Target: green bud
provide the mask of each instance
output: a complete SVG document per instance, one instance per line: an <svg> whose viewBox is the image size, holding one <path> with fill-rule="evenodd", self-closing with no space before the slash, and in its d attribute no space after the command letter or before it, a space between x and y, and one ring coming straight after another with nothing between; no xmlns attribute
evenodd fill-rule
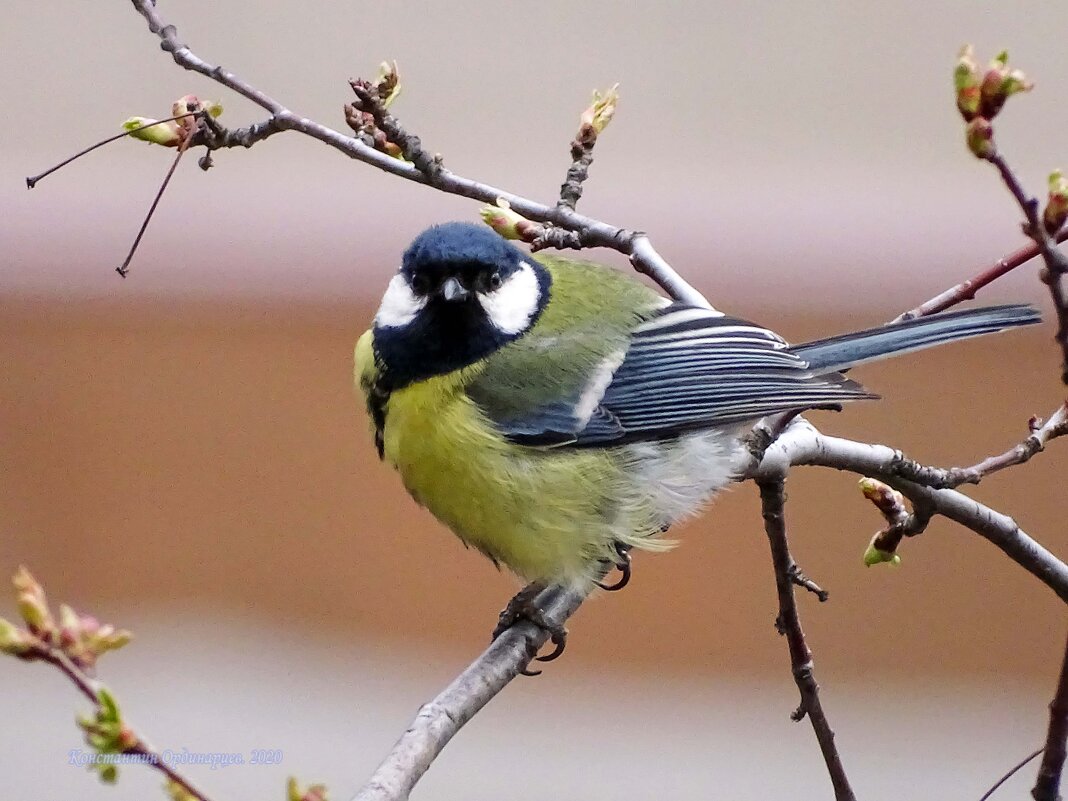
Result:
<svg viewBox="0 0 1068 801"><path fill-rule="evenodd" d="M170 779L163 785L166 792L170 801L198 801L198 799L188 791L180 784Z"/></svg>
<svg viewBox="0 0 1068 801"><path fill-rule="evenodd" d="M996 149L993 139L993 129L989 120L984 117L974 117L966 127L966 143L969 149L977 158L988 159L996 153Z"/></svg>
<svg viewBox="0 0 1068 801"><path fill-rule="evenodd" d="M1007 65L1008 57L1007 51L1001 51L991 62L982 79L980 90L980 102L978 114L992 120L1000 111L1009 97L1020 92L1030 91L1033 85L1020 70L1010 70Z"/></svg>
<svg viewBox="0 0 1068 801"><path fill-rule="evenodd" d="M130 117L122 125L123 129L130 132L132 138L168 147L177 147L181 140L180 130L176 120L152 125L156 120L143 117ZM136 130L146 125L151 126L140 130Z"/></svg>
<svg viewBox="0 0 1068 801"><path fill-rule="evenodd" d="M130 631L123 629L115 630L112 626L108 626L102 627L101 631L90 640L90 646L97 655L99 655L107 651L116 650L126 645L131 641L133 636Z"/></svg>
<svg viewBox="0 0 1068 801"><path fill-rule="evenodd" d="M6 619L0 618L0 653L18 656L29 652L33 647L32 639L27 633Z"/></svg>
<svg viewBox="0 0 1068 801"><path fill-rule="evenodd" d="M399 77L398 67L396 61L389 62L384 61L380 64L376 84L379 98L384 108L388 108L399 95L402 89Z"/></svg>
<svg viewBox="0 0 1068 801"><path fill-rule="evenodd" d="M865 565L869 567L883 563L889 563L896 566L900 564L900 556L895 553L885 551L878 549L873 543L869 545L864 554L863 561Z"/></svg>
<svg viewBox="0 0 1068 801"><path fill-rule="evenodd" d="M13 579L13 584L17 593L16 600L20 614L33 633L38 634L50 635L54 628L54 621L48 607L46 598L43 588L29 572L25 566L20 566Z"/></svg>
<svg viewBox="0 0 1068 801"><path fill-rule="evenodd" d="M512 210L508 202L502 198L498 198L495 206L487 205L480 208L479 213L485 223L501 236L510 240L520 240L529 242L534 239L540 226Z"/></svg>
<svg viewBox="0 0 1068 801"><path fill-rule="evenodd" d="M312 785L303 792L300 788L295 777L289 777L287 781L287 801L328 801L327 788L321 784Z"/></svg>
<svg viewBox="0 0 1068 801"><path fill-rule="evenodd" d="M118 777L118 769L116 764L104 764L99 766L99 775L102 782L108 784L116 784Z"/></svg>
<svg viewBox="0 0 1068 801"><path fill-rule="evenodd" d="M1047 232L1052 235L1057 233L1068 220L1068 182L1061 170L1056 170L1050 174L1048 183L1049 191L1048 199L1043 215L1043 223Z"/></svg>
<svg viewBox="0 0 1068 801"><path fill-rule="evenodd" d="M954 83L957 100L957 107L965 121L970 121L977 115L980 103L981 93L980 89L981 83L977 64L974 60L974 53L971 45L965 45L960 52L954 71Z"/></svg>
<svg viewBox="0 0 1068 801"><path fill-rule="evenodd" d="M106 688L100 687L97 694L99 704L98 721L104 723L117 723L121 724L121 715L116 701L113 695Z"/></svg>
<svg viewBox="0 0 1068 801"><path fill-rule="evenodd" d="M618 82L603 94L595 90L593 94L593 102L583 113L580 118L580 123L583 128L591 128L595 134L600 134L611 121L615 113L619 98L618 87Z"/></svg>

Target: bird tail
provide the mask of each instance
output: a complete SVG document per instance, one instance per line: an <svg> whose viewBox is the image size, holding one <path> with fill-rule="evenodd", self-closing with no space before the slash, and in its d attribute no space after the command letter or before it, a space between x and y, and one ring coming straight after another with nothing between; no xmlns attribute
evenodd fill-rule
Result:
<svg viewBox="0 0 1068 801"><path fill-rule="evenodd" d="M1040 313L1028 304L997 306L944 313L902 321L879 327L819 340L795 346L791 350L794 354L808 362L812 369L822 372L843 371L860 364L927 348L958 340L999 332L1007 329L1039 323L1041 319Z"/></svg>

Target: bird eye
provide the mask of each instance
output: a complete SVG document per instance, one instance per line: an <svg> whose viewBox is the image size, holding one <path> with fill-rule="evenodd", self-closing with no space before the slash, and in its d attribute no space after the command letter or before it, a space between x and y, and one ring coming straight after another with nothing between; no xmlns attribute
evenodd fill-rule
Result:
<svg viewBox="0 0 1068 801"><path fill-rule="evenodd" d="M432 287L430 278L424 273L416 273L411 276L409 282L411 287L414 292L419 295L425 295L429 293Z"/></svg>
<svg viewBox="0 0 1068 801"><path fill-rule="evenodd" d="M502 279L499 273L495 272L489 276L488 281L488 285L491 290L495 290L500 288L502 284Z"/></svg>

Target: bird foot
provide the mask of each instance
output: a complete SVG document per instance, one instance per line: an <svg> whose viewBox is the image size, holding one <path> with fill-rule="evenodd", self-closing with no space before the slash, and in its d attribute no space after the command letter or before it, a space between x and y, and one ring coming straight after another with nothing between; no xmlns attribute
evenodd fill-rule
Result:
<svg viewBox="0 0 1068 801"><path fill-rule="evenodd" d="M531 658L543 662L548 662L556 659L566 650L567 630L562 624L550 619L542 609L535 604L535 597L545 589L544 584L532 583L515 595L500 614L497 625L492 634L492 639L495 640L519 621L526 620L546 631L555 649L542 657L532 653ZM532 676L540 675L541 671L533 671L525 668L520 671L521 675Z"/></svg>
<svg viewBox="0 0 1068 801"><path fill-rule="evenodd" d="M595 581L596 586L606 591L612 592L620 590L627 586L631 578L631 563L630 546L616 541L614 547L618 555L618 560L612 564L621 574L619 579L614 584L606 584L602 581Z"/></svg>

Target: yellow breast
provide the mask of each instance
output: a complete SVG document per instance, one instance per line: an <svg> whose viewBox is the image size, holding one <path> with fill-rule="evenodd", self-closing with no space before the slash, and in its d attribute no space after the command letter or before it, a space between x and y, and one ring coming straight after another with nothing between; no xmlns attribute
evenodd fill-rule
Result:
<svg viewBox="0 0 1068 801"><path fill-rule="evenodd" d="M385 456L398 470L408 491L464 541L529 580L556 581L588 577L600 558L612 558L611 543L620 524L613 498L619 494L623 478L604 452L532 449L511 444L498 435L464 393L459 373L423 381L393 393L388 401L384 441Z"/></svg>

